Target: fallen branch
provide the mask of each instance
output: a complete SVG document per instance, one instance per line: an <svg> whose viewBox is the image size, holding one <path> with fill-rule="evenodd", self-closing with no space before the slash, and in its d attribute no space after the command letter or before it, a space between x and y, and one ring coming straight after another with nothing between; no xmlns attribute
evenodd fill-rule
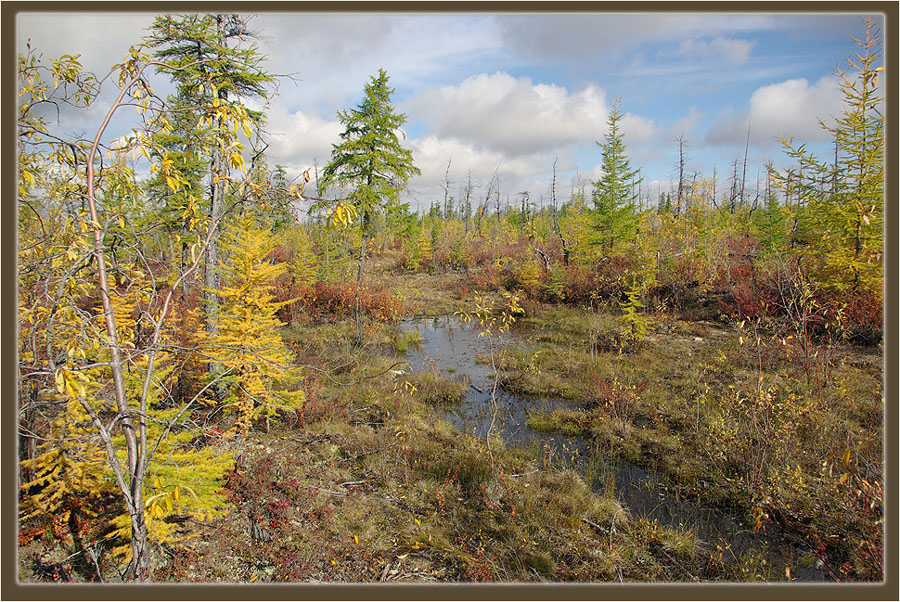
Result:
<svg viewBox="0 0 900 602"><path fill-rule="evenodd" d="M329 490L311 485L307 485L312 488L334 496L343 497L347 497L347 493L338 492Z"/></svg>
<svg viewBox="0 0 900 602"><path fill-rule="evenodd" d="M610 530L594 522L589 520L586 518L582 518L581 521L590 526L599 532L606 534Z"/></svg>

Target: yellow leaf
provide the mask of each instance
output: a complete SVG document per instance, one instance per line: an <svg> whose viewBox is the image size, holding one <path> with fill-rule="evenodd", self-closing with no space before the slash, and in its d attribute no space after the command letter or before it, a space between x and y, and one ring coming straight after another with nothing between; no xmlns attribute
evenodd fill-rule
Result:
<svg viewBox="0 0 900 602"><path fill-rule="evenodd" d="M851 454L851 449L848 448L845 452L843 458L843 462L845 465L849 465Z"/></svg>
<svg viewBox="0 0 900 602"><path fill-rule="evenodd" d="M173 497L175 501L179 500L181 492L181 488L180 485L176 485L173 492Z"/></svg>
<svg viewBox="0 0 900 602"><path fill-rule="evenodd" d="M255 575L249 580L249 583L251 583L257 580L259 576Z"/></svg>
<svg viewBox="0 0 900 602"><path fill-rule="evenodd" d="M359 544L359 540L357 535L354 535L354 539L356 544L358 545Z"/></svg>
<svg viewBox="0 0 900 602"><path fill-rule="evenodd" d="M74 381L68 377L68 374L66 374L65 381L65 391L68 396L72 398L77 398L77 392L74 385L75 385Z"/></svg>

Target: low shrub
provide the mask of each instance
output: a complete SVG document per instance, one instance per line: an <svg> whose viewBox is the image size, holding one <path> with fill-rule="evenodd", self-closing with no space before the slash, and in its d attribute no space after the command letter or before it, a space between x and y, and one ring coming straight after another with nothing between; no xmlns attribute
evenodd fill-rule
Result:
<svg viewBox="0 0 900 602"><path fill-rule="evenodd" d="M333 283L317 282L308 295L297 301L303 305L305 314L319 319L326 318L341 319L353 317L357 301L357 286L351 283ZM358 302L361 313L379 321L395 321L404 313L404 301L402 296L383 286L369 286L363 285L358 288Z"/></svg>

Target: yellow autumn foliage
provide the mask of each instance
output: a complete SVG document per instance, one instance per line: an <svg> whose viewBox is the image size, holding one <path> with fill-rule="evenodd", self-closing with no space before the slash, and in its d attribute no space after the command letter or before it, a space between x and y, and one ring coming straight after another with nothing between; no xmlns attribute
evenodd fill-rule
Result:
<svg viewBox="0 0 900 602"><path fill-rule="evenodd" d="M265 417L267 421L281 411L300 410L304 401L304 392L298 388L299 371L291 366L292 356L277 330L284 325L276 315L279 309L292 301L276 301L273 293L275 280L286 271L287 265L269 262L269 256L279 242L270 231L258 228L249 217L240 217L223 236L222 246L227 252L222 264L223 286L218 290L220 317L218 331L209 342L211 357L223 366L222 376L226 379L229 396L227 407L237 413L231 433L246 435L254 419Z"/></svg>

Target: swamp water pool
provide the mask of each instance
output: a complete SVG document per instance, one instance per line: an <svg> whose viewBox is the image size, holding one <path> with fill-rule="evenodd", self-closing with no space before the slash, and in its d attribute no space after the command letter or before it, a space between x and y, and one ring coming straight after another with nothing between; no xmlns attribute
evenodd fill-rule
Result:
<svg viewBox="0 0 900 602"><path fill-rule="evenodd" d="M444 409L443 418L466 434L483 439L489 434L502 440L506 446L531 450L544 465L578 470L598 494L613 490L615 497L633 519L645 518L666 527L691 531L708 550L720 550L727 563L748 555L766 563L774 575L783 575L787 566L794 581L827 581L824 572L814 566L805 566L798 560L810 551L774 525L767 525L766 533L754 533L748 519L729 509L705 505L702 499L680 495L664 478L645 468L620 459L609 459L592 452L590 442L583 437L533 431L525 425L530 412L577 407L575 403L560 399L539 398L514 394L495 386L494 368L491 364L491 339L479 335L476 325L464 322L453 316L407 319L401 322L401 333L412 340L406 353L411 373L432 372L448 380L467 383L467 391L463 400ZM493 334L494 349L516 341L514 336Z"/></svg>

